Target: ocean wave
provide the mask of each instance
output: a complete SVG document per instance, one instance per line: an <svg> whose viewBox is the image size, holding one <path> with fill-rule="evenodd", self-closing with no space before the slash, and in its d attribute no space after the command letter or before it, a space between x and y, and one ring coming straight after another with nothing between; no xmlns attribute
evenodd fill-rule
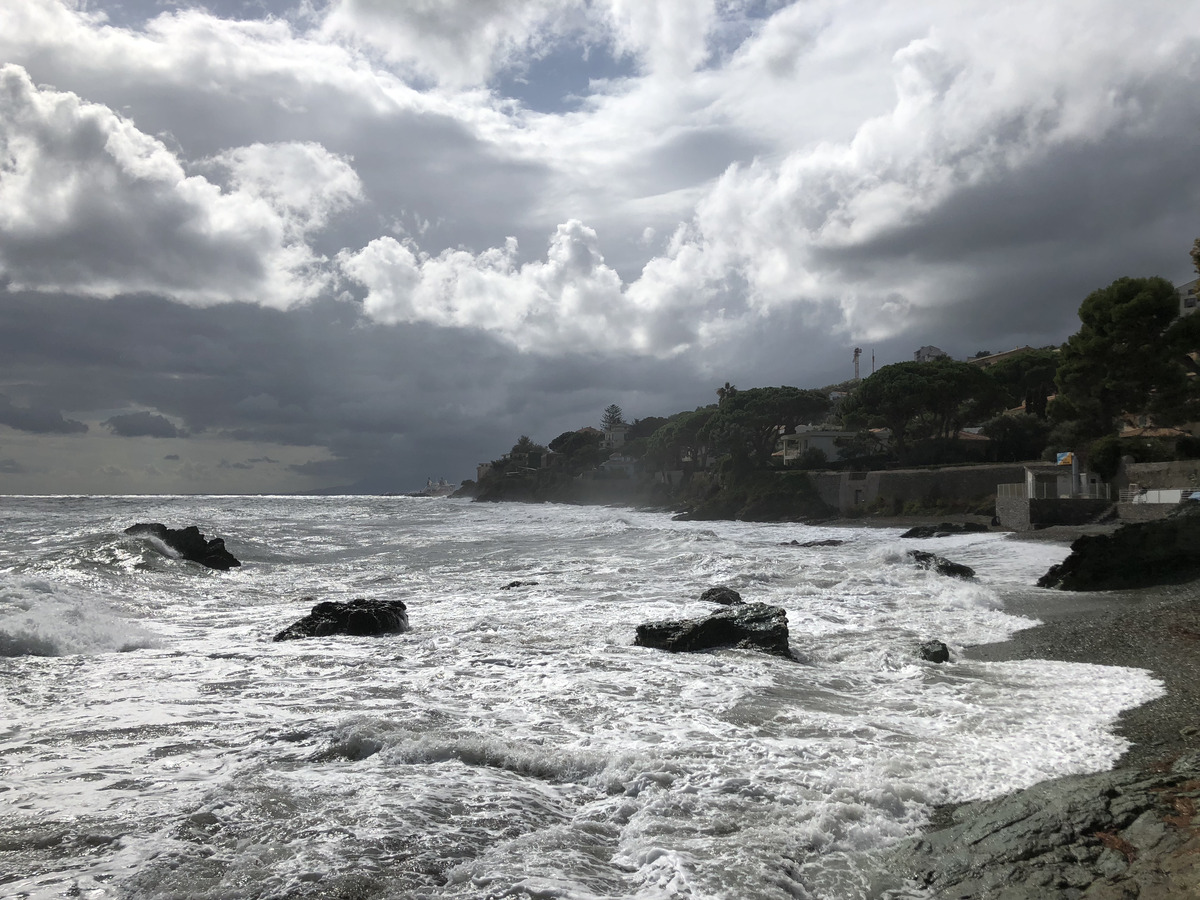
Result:
<svg viewBox="0 0 1200 900"><path fill-rule="evenodd" d="M159 646L155 635L135 624L93 593L78 587L55 584L44 580L0 581L0 657L37 656L59 656L127 651Z"/></svg>

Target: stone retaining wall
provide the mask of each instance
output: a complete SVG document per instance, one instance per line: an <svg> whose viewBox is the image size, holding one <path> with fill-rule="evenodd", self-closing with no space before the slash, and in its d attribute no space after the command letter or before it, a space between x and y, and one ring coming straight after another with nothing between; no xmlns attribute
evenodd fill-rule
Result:
<svg viewBox="0 0 1200 900"><path fill-rule="evenodd" d="M993 465L862 472L813 472L811 478L821 499L844 515L882 501L887 504L915 502L931 506L942 500L967 501L996 495L997 484L1024 482L1024 467L1018 464Z"/></svg>
<svg viewBox="0 0 1200 900"><path fill-rule="evenodd" d="M1134 503L1130 502L1117 503L1118 515L1120 520L1130 522L1145 522L1164 518L1178 508L1178 504Z"/></svg>
<svg viewBox="0 0 1200 900"><path fill-rule="evenodd" d="M1163 489L1193 487L1200 488L1200 460L1181 460L1181 461L1146 463L1129 463L1123 467L1116 480L1119 487L1126 487L1132 483L1148 489Z"/></svg>

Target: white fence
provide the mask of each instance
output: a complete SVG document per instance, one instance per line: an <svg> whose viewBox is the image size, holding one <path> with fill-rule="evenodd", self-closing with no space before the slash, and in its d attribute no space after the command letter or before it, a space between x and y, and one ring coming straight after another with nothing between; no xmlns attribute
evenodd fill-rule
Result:
<svg viewBox="0 0 1200 900"><path fill-rule="evenodd" d="M1127 488L1120 491L1119 498L1121 502L1143 503L1150 504L1177 504L1182 502L1194 492L1194 488L1170 489L1160 489L1146 490L1135 488Z"/></svg>
<svg viewBox="0 0 1200 900"><path fill-rule="evenodd" d="M1110 499L1110 486L1106 484L1088 485L1079 489L1073 494L1059 492L1057 485L1049 483L1035 483L1031 489L1024 481L1019 483L1001 484L997 485L997 499L1100 499L1105 500Z"/></svg>

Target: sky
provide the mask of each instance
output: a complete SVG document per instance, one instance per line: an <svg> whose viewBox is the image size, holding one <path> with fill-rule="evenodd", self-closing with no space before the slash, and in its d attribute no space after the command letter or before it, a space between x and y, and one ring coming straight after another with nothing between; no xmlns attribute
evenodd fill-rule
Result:
<svg viewBox="0 0 1200 900"><path fill-rule="evenodd" d="M955 356L1061 343L1078 328L1079 302L1117 277L1159 275L1179 284L1196 276L1188 253L1200 230L1200 0L1014 0L1004 4L949 0L273 0L5 0L0 5L0 493L273 493L417 490L430 478L460 481L526 434L540 442L598 421L612 402L631 420L709 405L719 385L821 387L853 377L853 348L863 348L862 375L932 344Z"/></svg>

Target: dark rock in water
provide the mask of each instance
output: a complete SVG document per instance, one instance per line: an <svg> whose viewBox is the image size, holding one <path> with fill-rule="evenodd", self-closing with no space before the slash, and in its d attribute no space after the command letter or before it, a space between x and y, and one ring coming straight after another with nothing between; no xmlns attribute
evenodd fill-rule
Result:
<svg viewBox="0 0 1200 900"><path fill-rule="evenodd" d="M503 590L508 590L520 587L538 586L539 582L533 581L521 581L517 580L509 583L501 588Z"/></svg>
<svg viewBox="0 0 1200 900"><path fill-rule="evenodd" d="M946 522L935 525L927 525L915 526L900 536L902 538L925 538L940 537L958 534L988 532L988 526L977 523L950 523Z"/></svg>
<svg viewBox="0 0 1200 900"><path fill-rule="evenodd" d="M1200 578L1200 515L1189 514L1156 521L1123 525L1110 535L1089 535L1081 537L1071 545L1071 554L1060 564L1054 566L1037 581L1038 586L1080 591L1124 589L1185 582Z"/></svg>
<svg viewBox="0 0 1200 900"><path fill-rule="evenodd" d="M932 900L955 898L1004 898L1008 900L1067 900L1071 898L1140 898L1144 900L1196 897L1200 784L1200 753L1180 757L1169 770L1127 768L1098 774L1057 778L994 800L965 804L952 812L952 825L898 845L889 855L888 870L911 879Z"/></svg>
<svg viewBox="0 0 1200 900"><path fill-rule="evenodd" d="M310 614L289 626L274 637L274 641L344 634L354 636L365 636L406 632L410 630L405 604L398 600L360 599L345 602L333 601L320 602L313 606ZM312 601L309 596L303 601Z"/></svg>
<svg viewBox="0 0 1200 900"><path fill-rule="evenodd" d="M804 548L829 547L840 546L848 542L844 540L834 539L814 540L802 543L794 539L789 542L783 542L782 546L796 546Z"/></svg>
<svg viewBox="0 0 1200 900"><path fill-rule="evenodd" d="M646 623L637 627L635 645L677 652L693 652L724 648L754 649L781 656L793 658L789 648L786 611L782 608L760 603L735 605L703 618Z"/></svg>
<svg viewBox="0 0 1200 900"><path fill-rule="evenodd" d="M950 661L950 654L949 649L945 643L937 640L929 640L919 646L918 654L922 660L937 663L944 663Z"/></svg>
<svg viewBox="0 0 1200 900"><path fill-rule="evenodd" d="M206 540L196 526L189 526L183 529L171 529L159 523L138 523L126 529L124 533L133 536L152 536L157 538L184 558L218 570L227 570L241 565L240 561L226 550L223 539L217 538Z"/></svg>
<svg viewBox="0 0 1200 900"><path fill-rule="evenodd" d="M730 606L743 604L743 599L739 593L735 590L726 586L717 586L706 590L702 593L699 599L705 602L712 602L724 605Z"/></svg>
<svg viewBox="0 0 1200 900"><path fill-rule="evenodd" d="M908 556L913 559L920 568L933 570L942 575L952 577L967 579L974 577L976 573L971 567L953 562L927 551L914 550L908 552Z"/></svg>

